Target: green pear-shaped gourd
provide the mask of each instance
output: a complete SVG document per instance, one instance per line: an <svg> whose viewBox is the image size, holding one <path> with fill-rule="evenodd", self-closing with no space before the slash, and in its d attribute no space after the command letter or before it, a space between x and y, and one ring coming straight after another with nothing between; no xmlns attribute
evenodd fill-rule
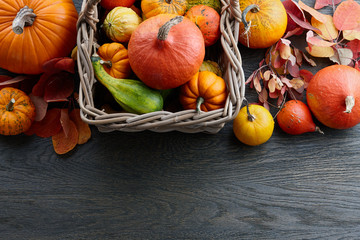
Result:
<svg viewBox="0 0 360 240"><path fill-rule="evenodd" d="M131 113L142 114L162 110L163 106L163 98L160 91L151 88L146 85L142 82L138 80L128 79L121 79L115 78L109 75L105 70L101 63L101 58L95 53L91 58L92 63L97 80L107 88L113 96L117 103L126 111Z"/></svg>

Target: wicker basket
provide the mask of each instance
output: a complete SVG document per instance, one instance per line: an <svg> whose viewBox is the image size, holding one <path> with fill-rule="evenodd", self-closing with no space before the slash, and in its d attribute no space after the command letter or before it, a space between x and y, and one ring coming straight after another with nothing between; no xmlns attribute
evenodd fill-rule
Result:
<svg viewBox="0 0 360 240"><path fill-rule="evenodd" d="M222 7L221 20L221 35L218 53L221 66L224 73L223 77L227 83L229 94L224 108L200 113L195 110L181 110L176 112L164 111L158 111L140 115L129 113L107 113L105 110L96 108L94 103L95 87L96 80L90 58L98 46L96 37L97 35L98 12L99 12L98 4L101 0L84 0L82 6L77 25L77 42L78 50L77 61L80 80L79 97L79 101L82 119L90 125L94 125L102 132L108 132L116 130L130 132L137 132L147 130L158 132L178 131L182 132L191 133L203 132L210 133L216 133L224 127L225 123L233 120L239 111L245 94L245 79L242 67L241 56L237 46L240 17L241 14L238 1L234 0L221 0Z"/></svg>

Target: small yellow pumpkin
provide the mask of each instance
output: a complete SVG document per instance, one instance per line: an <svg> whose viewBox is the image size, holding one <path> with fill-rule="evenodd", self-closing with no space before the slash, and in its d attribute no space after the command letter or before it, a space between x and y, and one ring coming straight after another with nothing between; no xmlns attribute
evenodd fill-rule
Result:
<svg viewBox="0 0 360 240"><path fill-rule="evenodd" d="M241 108L238 114L235 118L233 122L233 131L237 139L243 143L247 145L254 146L262 144L269 140L272 135L274 128L274 121L272 116L268 110L264 107L259 105L251 104Z"/></svg>

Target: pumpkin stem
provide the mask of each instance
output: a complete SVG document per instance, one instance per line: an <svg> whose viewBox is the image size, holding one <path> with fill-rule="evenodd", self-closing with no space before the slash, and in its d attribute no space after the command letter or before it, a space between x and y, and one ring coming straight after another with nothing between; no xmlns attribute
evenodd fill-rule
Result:
<svg viewBox="0 0 360 240"><path fill-rule="evenodd" d="M355 104L355 100L353 96L347 96L345 99L346 111L345 109L344 113L351 113L352 109L353 108Z"/></svg>
<svg viewBox="0 0 360 240"><path fill-rule="evenodd" d="M13 111L14 107L15 100L13 97L6 106L6 110L9 111Z"/></svg>
<svg viewBox="0 0 360 240"><path fill-rule="evenodd" d="M201 106L204 102L205 101L203 97L198 97L196 101L196 108L197 112L200 112L201 110Z"/></svg>
<svg viewBox="0 0 360 240"><path fill-rule="evenodd" d="M315 128L315 132L319 132L320 134L324 134L324 133L317 125Z"/></svg>
<svg viewBox="0 0 360 240"><path fill-rule="evenodd" d="M25 26L31 26L35 20L36 14L33 13L33 9L29 8L28 6L24 6L17 14L12 24L12 29L16 34L20 34L23 33L23 30Z"/></svg>
<svg viewBox="0 0 360 240"><path fill-rule="evenodd" d="M250 10L253 13L255 13L259 11L260 11L260 10L259 6L255 4L250 4L252 5L247 6L244 10L241 15L242 21L244 25L245 29L245 33L247 33L250 29L251 25L251 21L248 22L246 19L246 16Z"/></svg>
<svg viewBox="0 0 360 240"><path fill-rule="evenodd" d="M246 106L248 118L248 121L252 122L257 118L255 116L250 113L249 109L249 105L247 99L246 102Z"/></svg>
<svg viewBox="0 0 360 240"><path fill-rule="evenodd" d="M172 27L181 22L182 22L183 18L183 16L176 16L168 21L163 25L159 28L158 34L157 36L158 40L162 40L162 41L166 40L169 32Z"/></svg>
<svg viewBox="0 0 360 240"><path fill-rule="evenodd" d="M100 64L103 65L108 66L106 67L111 68L112 67L112 63L113 62L109 61L100 60Z"/></svg>

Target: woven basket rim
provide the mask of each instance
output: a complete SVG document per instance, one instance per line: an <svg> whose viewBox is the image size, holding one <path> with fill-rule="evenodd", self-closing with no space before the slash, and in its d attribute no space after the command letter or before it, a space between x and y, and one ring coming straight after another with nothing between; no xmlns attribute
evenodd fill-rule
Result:
<svg viewBox="0 0 360 240"><path fill-rule="evenodd" d="M95 107L94 98L94 86L97 81L94 75L94 70L92 66L90 58L99 46L96 39L96 25L99 21L98 14L98 4L101 0L83 0L83 1L77 25L77 45L78 49L77 54L77 64L80 81L79 94L79 101L81 117L83 121L91 125L95 125L101 132L119 131L130 132L135 132L147 130L157 132L178 131L188 133L206 132L207 133L216 133L222 129L226 123L234 119L239 111L245 96L245 78L242 63L241 55L237 45L240 19L241 13L238 1L234 0L221 0L222 9L221 13L220 26L221 36L219 40L222 48L221 50L224 61L222 67L225 73L223 77L227 84L228 91L229 91L225 107L207 112L198 112L195 110L184 110L176 112L163 111L158 111L144 114L122 113L108 113L103 110Z"/></svg>

